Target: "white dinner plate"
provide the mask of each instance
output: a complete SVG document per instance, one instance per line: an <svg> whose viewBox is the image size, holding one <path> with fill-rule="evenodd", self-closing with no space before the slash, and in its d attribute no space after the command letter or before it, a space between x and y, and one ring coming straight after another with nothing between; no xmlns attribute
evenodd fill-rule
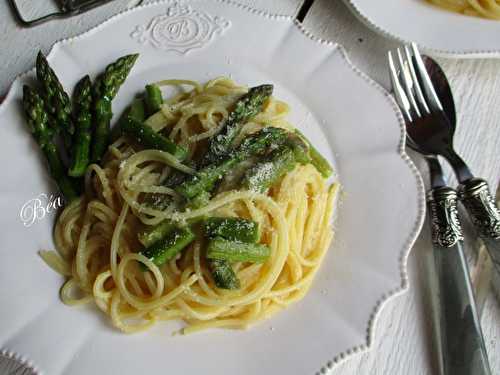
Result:
<svg viewBox="0 0 500 375"><path fill-rule="evenodd" d="M431 5L424 0L386 0L382 1L366 0L343 0L363 23L380 33L406 43L414 42L428 52L445 57L470 58L500 58L500 21L468 16L448 11Z"/></svg>
<svg viewBox="0 0 500 375"><path fill-rule="evenodd" d="M406 262L409 251L421 227L424 215L424 191L418 172L404 152L404 135L402 118L389 94L350 63L342 47L333 43L317 40L288 17L272 16L226 0L168 2L148 5L122 13L84 34L55 44L48 58L67 88L71 88L87 71L94 75L109 62L126 53L140 52L140 57L114 103L114 112L119 114L146 83L166 78L181 77L203 81L226 74L238 82L251 85L269 82L275 84L275 95L291 104L291 119L334 164L343 189L337 212L335 240L310 291L303 300L272 318L246 331L218 329L186 336L171 336L181 323L161 323L145 333L127 335L117 331L96 307L72 308L61 303L58 294L62 279L46 266L37 254L37 250L52 248L53 211L29 226L23 224L19 213L24 204L42 193L53 194L55 190L46 172L36 145L29 134L21 112L22 84L33 80L33 71L16 80L0 109L2 177L0 196L0 347L44 374L57 375L119 374L126 375L167 373L187 375L202 374L312 374L332 366L337 361L369 347L377 314L386 300L407 288Z"/></svg>

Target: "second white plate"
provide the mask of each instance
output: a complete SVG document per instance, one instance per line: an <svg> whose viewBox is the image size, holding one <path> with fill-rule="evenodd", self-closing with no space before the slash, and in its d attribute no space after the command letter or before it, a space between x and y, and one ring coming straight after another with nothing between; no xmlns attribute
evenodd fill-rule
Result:
<svg viewBox="0 0 500 375"><path fill-rule="evenodd" d="M386 0L382 2L370 0L343 0L365 25L386 36L391 37L403 42L414 42L429 53L445 57L468 58L500 58L500 21L462 15L444 10L428 4L425 0Z"/></svg>

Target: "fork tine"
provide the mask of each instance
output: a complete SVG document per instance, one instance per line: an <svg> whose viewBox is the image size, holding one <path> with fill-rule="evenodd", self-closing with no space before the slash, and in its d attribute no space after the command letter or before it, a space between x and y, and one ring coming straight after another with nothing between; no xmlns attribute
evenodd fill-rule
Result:
<svg viewBox="0 0 500 375"><path fill-rule="evenodd" d="M388 57L390 76L395 98L397 103L402 111L405 118L408 122L412 122L412 117L410 113L410 104L404 90L401 85L399 81L397 72L392 55L391 51L388 52Z"/></svg>
<svg viewBox="0 0 500 375"><path fill-rule="evenodd" d="M412 54L408 45L405 45L404 48L406 59L409 63L408 64L409 72L411 76L413 83L414 83L413 88L416 95L416 99L422 109L422 111L429 115L430 111L424 96L419 82L416 74L412 58Z"/></svg>
<svg viewBox="0 0 500 375"><path fill-rule="evenodd" d="M443 110L441 103L435 91L421 56L415 43L411 43L411 48L413 53L413 57L412 62L413 64L421 85L426 96L429 107L433 110Z"/></svg>
<svg viewBox="0 0 500 375"><path fill-rule="evenodd" d="M415 113L417 117L421 117L420 109L416 103L415 96L412 90L413 84L411 77L408 70L408 65L412 63L404 60L399 47L396 51L398 59L400 71L399 69L399 77L402 82L402 86L404 89L411 105L411 110Z"/></svg>

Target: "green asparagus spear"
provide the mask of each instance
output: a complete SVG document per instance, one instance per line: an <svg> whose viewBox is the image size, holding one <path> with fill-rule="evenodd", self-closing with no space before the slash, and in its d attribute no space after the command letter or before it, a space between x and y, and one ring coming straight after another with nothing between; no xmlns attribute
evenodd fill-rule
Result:
<svg viewBox="0 0 500 375"><path fill-rule="evenodd" d="M168 207L174 203L173 197L165 194L146 193L145 196L145 201L149 206L159 210L164 210ZM172 188L180 184L186 180L186 174L178 170L172 170L170 174L167 178L162 185L167 187ZM194 202L189 202L188 208L193 209L199 208L204 205L203 202L208 203L210 197L210 193L206 196L201 196ZM191 167L195 167L188 160L186 164Z"/></svg>
<svg viewBox="0 0 500 375"><path fill-rule="evenodd" d="M125 134L124 130L129 126L127 123L130 119L143 123L143 126L147 126L143 122L145 119L145 105L143 99L135 99L132 103L127 110L125 114L121 119L117 127L113 128L112 133L112 139L115 139L119 136ZM173 201L171 196L163 194L151 193L147 193L145 196L145 203L149 206L159 210L164 210L171 205ZM167 142L171 142L168 139Z"/></svg>
<svg viewBox="0 0 500 375"><path fill-rule="evenodd" d="M264 192L288 172L292 170L295 167L296 163L294 152L290 146L284 146L275 150L267 157L246 172L242 184L248 190L259 192Z"/></svg>
<svg viewBox="0 0 500 375"><path fill-rule="evenodd" d="M99 98L107 98L110 100L114 99L122 84L123 84L134 65L139 55L140 54L129 54L121 57L107 66L103 74L99 76L95 83L94 88Z"/></svg>
<svg viewBox="0 0 500 375"><path fill-rule="evenodd" d="M176 188L176 191L188 199L191 199L204 191L212 191L217 181L234 166L243 160L252 156L259 155L265 153L270 146L278 145L286 141L286 131L279 128L267 127L252 135L246 137L238 148L237 148L221 161L211 164L200 170L196 175L191 177Z"/></svg>
<svg viewBox="0 0 500 375"><path fill-rule="evenodd" d="M87 75L80 80L77 84L75 91L76 123L76 131L73 143L72 163L68 173L70 176L79 177L83 176L90 162L91 123L92 119L91 112L92 97L91 92L91 81L89 76Z"/></svg>
<svg viewBox="0 0 500 375"><path fill-rule="evenodd" d="M209 242L206 255L208 259L225 260L231 262L244 262L263 263L270 257L270 249L268 246L260 244L239 242L227 240L220 237L216 237Z"/></svg>
<svg viewBox="0 0 500 375"><path fill-rule="evenodd" d="M265 101L272 95L273 89L273 85L261 85L250 89L242 98L237 101L233 110L230 114L221 132L212 138L209 143L208 152L204 155L203 165L211 164L217 161L226 155L231 148L234 140L240 131L243 124L262 111Z"/></svg>
<svg viewBox="0 0 500 375"><path fill-rule="evenodd" d="M187 156L187 150L183 147L174 143L169 139L157 133L150 127L132 118L128 118L122 125L122 131L129 136L135 141L144 147L161 150L169 153L176 157L177 159L182 160Z"/></svg>
<svg viewBox="0 0 500 375"><path fill-rule="evenodd" d="M309 148L309 154L312 164L324 178L328 178L333 174L333 169L330 164L319 152L301 132L297 129L295 129L295 133L305 141Z"/></svg>
<svg viewBox="0 0 500 375"><path fill-rule="evenodd" d="M170 206L176 203L172 196L164 194L154 193L146 193L144 199L145 204L155 209L164 211ZM163 185L171 188L176 186L185 181L187 175L175 169L167 178ZM201 194L187 203L186 208L191 209L197 209L206 205L210 199L210 195L207 191L205 194ZM156 227L161 225L161 223L149 229L152 234L157 231Z"/></svg>
<svg viewBox="0 0 500 375"><path fill-rule="evenodd" d="M48 113L55 119L54 123L54 127L57 133L61 133L66 146L68 149L71 145L71 137L74 132L74 127L71 116L72 114L71 102L69 96L68 96L54 71L50 66L47 60L41 51L38 52L36 63L36 72L37 78L43 89L45 107Z"/></svg>
<svg viewBox="0 0 500 375"><path fill-rule="evenodd" d="M240 218L220 217L209 217L204 222L204 227L206 235L210 238L221 237L228 240L251 243L256 243L259 238L259 230L258 225L256 222L249 220Z"/></svg>
<svg viewBox="0 0 500 375"><path fill-rule="evenodd" d="M96 162L100 161L108 146L110 129L110 123L112 116L112 108L111 103L121 86L124 82L138 57L138 53L121 57L113 63L107 66L104 73L97 79L94 85L94 101L95 131L92 148L92 160Z"/></svg>
<svg viewBox="0 0 500 375"><path fill-rule="evenodd" d="M252 221L238 218L227 218L213 217L205 220L204 225L206 234L211 238L221 237L228 240L253 243L257 242L259 237L258 224ZM208 259L208 265L215 283L218 288L227 289L240 289L240 283L228 260L217 259Z"/></svg>
<svg viewBox="0 0 500 375"><path fill-rule="evenodd" d="M215 283L218 288L231 290L235 290L241 288L240 282L230 264L230 263L224 260L208 259L208 265Z"/></svg>
<svg viewBox="0 0 500 375"><path fill-rule="evenodd" d="M139 241L145 246L149 246L155 241L164 236L170 229L173 225L170 220L166 219L160 223L144 230L139 237ZM164 210L174 202L171 196L164 194L157 194L153 193L151 194L147 194L145 200L148 205L158 210ZM204 192L197 196L187 203L186 209L187 208L194 210L207 205L210 198L210 193ZM174 182L178 180L179 176L184 176L184 174L176 174L175 170L164 185L170 187L178 185ZM200 220L197 218L191 222Z"/></svg>
<svg viewBox="0 0 500 375"><path fill-rule="evenodd" d="M148 247L159 241L176 228L176 226L171 220L165 220L160 223L152 227L150 227L142 231L138 234L138 238L141 243L146 247Z"/></svg>
<svg viewBox="0 0 500 375"><path fill-rule="evenodd" d="M73 186L71 181L66 175L55 145L53 141L54 132L49 126L49 116L46 111L44 102L41 96L33 89L26 85L23 88L23 106L27 117L27 121L34 138L39 145L47 160L50 172L53 178L56 182L61 192L67 201L75 199L78 195Z"/></svg>
<svg viewBox="0 0 500 375"><path fill-rule="evenodd" d="M162 93L159 87L154 84L146 85L145 90L145 100L147 112L148 117L159 111L161 106L163 102Z"/></svg>
<svg viewBox="0 0 500 375"><path fill-rule="evenodd" d="M151 245L160 239L164 237L174 229L178 227L178 224L175 223L168 219L167 219L154 226L149 226L139 233L138 238L141 243L146 247ZM187 220L187 225L194 225L206 219L206 216L198 216Z"/></svg>
<svg viewBox="0 0 500 375"><path fill-rule="evenodd" d="M196 236L187 226L183 228L175 228L169 232L166 236L140 252L158 266L160 266L174 257L194 240Z"/></svg>
<svg viewBox="0 0 500 375"><path fill-rule="evenodd" d="M286 145L292 149L294 156L295 161L303 165L308 164L312 162L310 155L310 148L303 138L295 134L290 133Z"/></svg>
<svg viewBox="0 0 500 375"><path fill-rule="evenodd" d="M145 119L145 108L144 99L138 98L133 100L129 107L128 106L121 116L116 126L113 127L111 131L111 140L112 142L119 138L123 133L122 128L123 124L127 122L130 117L138 121L143 122Z"/></svg>
<svg viewBox="0 0 500 375"><path fill-rule="evenodd" d="M143 99L135 99L132 103L129 108L128 115L129 118L133 118L137 121L144 121L146 117L145 110L145 105Z"/></svg>

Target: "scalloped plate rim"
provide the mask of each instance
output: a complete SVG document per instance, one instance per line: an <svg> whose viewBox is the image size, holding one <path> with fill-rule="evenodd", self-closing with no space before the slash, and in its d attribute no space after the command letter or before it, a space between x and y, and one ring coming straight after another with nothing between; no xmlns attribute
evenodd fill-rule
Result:
<svg viewBox="0 0 500 375"><path fill-rule="evenodd" d="M401 132L398 148L398 154L412 173L418 190L418 211L412 232L407 235L406 246L400 251L398 259L400 278L400 283L391 289L384 292L371 310L370 317L366 323L366 334L364 342L349 348L337 354L319 368L317 373L323 373L354 355L371 349L377 321L385 304L393 298L402 294L409 289L407 263L410 252L422 228L425 217L425 194L424 185L420 173L405 150L405 144L406 134L403 116L392 96L379 84L358 68L352 63L345 48L341 45L332 41L317 37L292 16L272 13L230 0L210 0L216 2L237 7L254 14L274 20L283 20L291 22L298 30L313 42L328 46L332 46L339 50L343 61L351 70L368 84L378 90L390 104L399 123ZM121 11L86 31L72 37L61 39L53 43L47 56L48 60L55 53L57 48L73 41L90 36L109 23L136 11L140 9L177 2L176 0L160 0ZM0 354L18 362L37 375L44 375L30 359L5 347L0 347ZM35 70L33 68L18 75L12 82L4 99L0 104L0 114L9 101L13 91L14 84ZM188 2L200 2L200 0L189 0ZM352 0L343 0L350 3Z"/></svg>

